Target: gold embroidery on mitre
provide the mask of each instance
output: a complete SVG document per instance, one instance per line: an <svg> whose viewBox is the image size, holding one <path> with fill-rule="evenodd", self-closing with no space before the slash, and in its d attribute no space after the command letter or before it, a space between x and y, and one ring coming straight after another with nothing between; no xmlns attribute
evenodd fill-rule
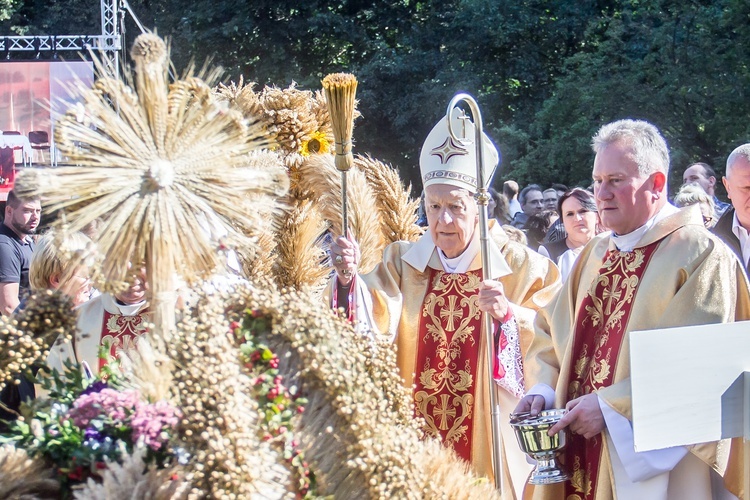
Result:
<svg viewBox="0 0 750 500"><path fill-rule="evenodd" d="M426 421L429 434L439 438L441 431L446 431L444 442L449 446L460 441L468 442L468 426L463 423L472 417L474 398L471 392L475 382L469 361L465 360L464 366L457 366L455 362L462 349L475 344L474 334L475 328L470 323L481 316L478 306L478 288L481 281L478 275L437 273L431 291L424 300L423 317L427 318L425 326L429 337L438 344L436 350L437 364L427 357L419 377L421 389L414 394L417 411Z"/></svg>

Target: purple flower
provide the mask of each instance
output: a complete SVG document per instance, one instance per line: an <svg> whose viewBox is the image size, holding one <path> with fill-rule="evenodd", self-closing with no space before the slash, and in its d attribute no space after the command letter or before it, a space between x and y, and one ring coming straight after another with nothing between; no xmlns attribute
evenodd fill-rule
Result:
<svg viewBox="0 0 750 500"><path fill-rule="evenodd" d="M84 436L85 440L93 440L98 442L102 442L104 440L104 436L100 432L93 428L89 427L84 430Z"/></svg>
<svg viewBox="0 0 750 500"><path fill-rule="evenodd" d="M109 387L107 383L99 380L100 381L96 381L83 390L79 396L85 395L93 393L97 393Z"/></svg>

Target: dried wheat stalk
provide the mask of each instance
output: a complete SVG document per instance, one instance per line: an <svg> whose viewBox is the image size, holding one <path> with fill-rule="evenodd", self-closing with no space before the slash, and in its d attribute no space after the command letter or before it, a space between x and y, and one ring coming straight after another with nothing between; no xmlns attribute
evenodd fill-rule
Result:
<svg viewBox="0 0 750 500"><path fill-rule="evenodd" d="M385 242L382 237L380 214L372 208L377 206L376 198L363 173L357 169L353 169L348 172L348 198L350 202L350 211L349 225L352 235L359 244L361 252L359 271L363 273L371 271L381 260ZM324 217L331 225L331 235L342 235L341 217L340 176L333 164L333 158L329 155L316 155L308 158L300 169L299 183L297 189L315 201Z"/></svg>
<svg viewBox="0 0 750 500"><path fill-rule="evenodd" d="M384 163L374 159L367 155L356 155L354 161L355 167L364 172L368 183L375 193L382 222L382 229L386 244L398 241L416 241L422 234L422 229L416 224L419 199L410 198L411 185L405 190L397 171Z"/></svg>
<svg viewBox="0 0 750 500"><path fill-rule="evenodd" d="M214 234L217 225L230 245L251 245L251 240L234 230L235 226L252 227L261 222L263 211L258 209L286 191L288 179L284 169L260 169L252 167L251 153L266 144L265 134L259 125L250 123L238 112L226 109L214 96L209 83L191 75L171 84L167 82L168 53L164 42L154 35L147 34L137 37L132 53L135 66L134 88L106 74L98 79L93 89L83 92L84 104L67 112L56 127L56 142L60 151L75 167L24 171L17 179L16 188L21 196L41 196L50 210L67 209L68 230L77 231L98 217L104 221L96 243L102 253L102 282L98 285L105 290L124 286L131 263L145 262L152 294L151 301L157 331L166 334L173 322L175 275L190 283L208 276L224 265Z"/></svg>
<svg viewBox="0 0 750 500"><path fill-rule="evenodd" d="M29 457L23 449L17 449L10 445L3 445L0 449L0 488L3 498L18 500L36 500L57 499L60 495L60 489L58 481L54 476L54 470L43 460Z"/></svg>

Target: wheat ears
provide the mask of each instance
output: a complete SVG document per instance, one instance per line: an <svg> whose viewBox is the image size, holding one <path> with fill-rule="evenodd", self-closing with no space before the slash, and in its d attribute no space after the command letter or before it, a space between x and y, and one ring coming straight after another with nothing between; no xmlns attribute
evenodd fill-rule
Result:
<svg viewBox="0 0 750 500"><path fill-rule="evenodd" d="M17 180L16 189L20 197L42 197L50 210L64 209L69 231L79 230L98 217L104 221L97 239L97 246L102 255L102 288L110 289L127 280L130 266L145 263L152 292L152 301L157 329L168 329L174 321L169 317L177 275L189 283L208 276L223 265L218 236L223 235L230 244L251 245L251 241L237 230L237 226L250 227L259 222L261 207L275 206L275 198L283 194L288 186L287 174L280 164L274 168L254 168L252 152L267 144L265 134L261 128L219 103L207 81L190 75L171 84L167 81L168 53L165 43L155 35L145 34L137 38L131 51L136 73L129 86L105 72L91 89L83 92L84 104L68 111L56 126L56 142L60 151L73 166L54 169L24 171ZM215 80L216 72L206 77Z"/></svg>

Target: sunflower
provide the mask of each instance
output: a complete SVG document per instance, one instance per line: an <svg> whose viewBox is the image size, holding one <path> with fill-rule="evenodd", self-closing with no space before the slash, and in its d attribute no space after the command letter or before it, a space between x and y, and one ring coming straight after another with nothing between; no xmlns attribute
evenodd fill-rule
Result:
<svg viewBox="0 0 750 500"><path fill-rule="evenodd" d="M306 157L312 154L327 154L331 152L330 142L327 135L321 131L315 131L310 138L302 143L299 153L303 156Z"/></svg>

